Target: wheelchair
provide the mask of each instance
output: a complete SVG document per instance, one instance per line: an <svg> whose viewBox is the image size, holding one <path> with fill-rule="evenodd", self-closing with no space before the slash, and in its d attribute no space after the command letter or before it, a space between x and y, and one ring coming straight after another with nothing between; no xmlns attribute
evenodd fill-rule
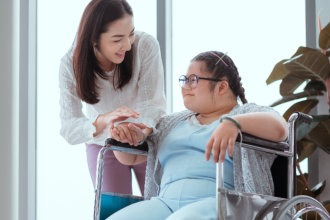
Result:
<svg viewBox="0 0 330 220"><path fill-rule="evenodd" d="M223 188L223 163L217 163L216 188L216 200L217 216L218 220L258 220L271 219L275 220L308 219L321 219L330 220L330 215L320 202L311 197L303 195L295 196L296 186L296 138L295 133L297 123L309 123L313 120L311 116L298 112L294 112L290 117L288 121L289 134L287 141L279 142L274 142L258 138L248 134L243 133L241 141L239 136L236 142L240 142L241 147L266 153L277 155L271 168L275 191L274 196L248 193L229 190ZM94 208L94 220L104 220L113 213L126 206L139 201L143 201L143 197L106 192L102 192L103 161L105 153L109 150L116 150L143 155L147 155L148 151L148 147L146 143L136 147L121 143L111 139L107 139L104 147L100 150L98 158L96 184Z"/></svg>

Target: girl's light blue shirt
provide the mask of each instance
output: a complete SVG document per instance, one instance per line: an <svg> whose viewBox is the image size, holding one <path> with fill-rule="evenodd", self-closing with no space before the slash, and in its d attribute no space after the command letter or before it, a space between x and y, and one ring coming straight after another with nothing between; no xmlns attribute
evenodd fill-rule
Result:
<svg viewBox="0 0 330 220"><path fill-rule="evenodd" d="M162 169L162 173L161 188L174 181L185 179L202 179L216 181L216 165L213 161L213 154L208 162L205 159L205 151L207 143L215 129L216 129L220 122L217 120L208 125L201 125L194 115L187 120L179 122L175 128L167 136L162 143L159 149L158 156ZM224 187L228 189L234 189L233 168L233 162L226 152L226 155L224 165Z"/></svg>

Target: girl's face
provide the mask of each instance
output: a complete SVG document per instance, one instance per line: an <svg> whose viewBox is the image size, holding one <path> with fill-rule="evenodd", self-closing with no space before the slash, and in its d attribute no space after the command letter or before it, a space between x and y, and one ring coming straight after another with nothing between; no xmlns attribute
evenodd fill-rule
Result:
<svg viewBox="0 0 330 220"><path fill-rule="evenodd" d="M212 83L208 80L204 80L200 79L199 78L197 86L194 88L190 88L189 86L185 86L185 87L181 89L185 107L190 110L194 112L201 113L208 113L214 109L214 91L210 91L210 83ZM212 77L209 73L203 72L202 71L204 63L200 61L195 61L190 64L186 77L188 77L192 74L194 74L200 77L212 78Z"/></svg>
<svg viewBox="0 0 330 220"><path fill-rule="evenodd" d="M108 31L100 35L99 45L96 45L95 55L100 63L103 67L113 66L113 64L120 64L124 60L126 52L131 50L132 45L135 39L133 17L130 15L126 14L124 17L113 22L108 25Z"/></svg>

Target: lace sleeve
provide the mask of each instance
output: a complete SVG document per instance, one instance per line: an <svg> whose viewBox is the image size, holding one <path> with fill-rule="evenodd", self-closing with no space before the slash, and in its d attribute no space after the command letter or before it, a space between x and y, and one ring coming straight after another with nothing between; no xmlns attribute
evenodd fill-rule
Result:
<svg viewBox="0 0 330 220"><path fill-rule="evenodd" d="M60 102L60 112L61 126L60 133L69 144L76 144L83 143L89 141L93 138L93 133L95 132L95 128L92 124L96 118L92 119L88 119L82 112L82 103L76 92L76 84L74 79L71 59L70 59L68 55L62 58L59 73Z"/></svg>
<svg viewBox="0 0 330 220"><path fill-rule="evenodd" d="M137 106L136 110L141 113L141 114L137 122L146 124L148 127L152 127L154 128L159 118L166 113L166 104L164 92L164 72L160 53L159 44L152 36L148 35L144 38L142 38L139 47L140 54L137 55L141 57L141 67L139 75L139 80L138 84L139 88L138 93Z"/></svg>

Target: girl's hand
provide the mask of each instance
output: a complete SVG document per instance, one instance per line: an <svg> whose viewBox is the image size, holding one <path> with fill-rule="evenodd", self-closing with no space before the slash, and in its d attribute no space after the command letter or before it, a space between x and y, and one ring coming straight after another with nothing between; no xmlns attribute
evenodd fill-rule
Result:
<svg viewBox="0 0 330 220"><path fill-rule="evenodd" d="M125 143L129 143L131 145L137 146L140 142L144 140L146 136L144 132L143 133L143 129L147 128L147 126L143 124L131 123L126 123L124 122L111 129L110 130L111 136L118 141Z"/></svg>
<svg viewBox="0 0 330 220"><path fill-rule="evenodd" d="M215 163L219 161L219 154L220 156L220 161L224 163L227 147L228 149L228 156L232 156L236 139L238 135L238 129L235 124L228 120L223 120L215 130L211 136L206 146L205 158L209 161L212 150L213 152L213 160Z"/></svg>

